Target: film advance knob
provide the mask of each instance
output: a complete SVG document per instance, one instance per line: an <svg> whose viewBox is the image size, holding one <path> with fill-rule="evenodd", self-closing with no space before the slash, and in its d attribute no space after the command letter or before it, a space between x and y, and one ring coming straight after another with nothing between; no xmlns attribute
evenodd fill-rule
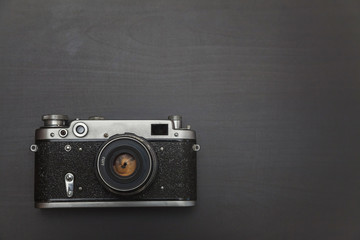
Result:
<svg viewBox="0 0 360 240"><path fill-rule="evenodd" d="M68 121L68 117L67 115L51 114L47 114L49 115L44 115L43 114L42 119L44 122L44 126L47 127L58 127L65 126L67 121Z"/></svg>

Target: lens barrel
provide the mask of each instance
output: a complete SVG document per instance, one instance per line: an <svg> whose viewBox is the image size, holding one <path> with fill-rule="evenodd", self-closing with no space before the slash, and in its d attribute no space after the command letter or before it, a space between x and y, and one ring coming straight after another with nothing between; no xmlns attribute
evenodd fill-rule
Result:
<svg viewBox="0 0 360 240"><path fill-rule="evenodd" d="M138 193L146 189L151 183L155 177L158 165L156 155L149 142L142 138L132 134L125 134L121 135L116 135L112 137L106 142L101 147L96 158L96 172L99 179L110 191L119 194L129 195Z"/></svg>

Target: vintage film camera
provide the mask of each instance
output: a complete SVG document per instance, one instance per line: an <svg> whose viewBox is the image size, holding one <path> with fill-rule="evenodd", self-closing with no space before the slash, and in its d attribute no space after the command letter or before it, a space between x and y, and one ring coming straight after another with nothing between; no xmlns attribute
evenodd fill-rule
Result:
<svg viewBox="0 0 360 240"><path fill-rule="evenodd" d="M175 115L169 116L168 120L106 120L101 117L91 117L85 120L76 119L69 122L67 115L43 115L44 126L36 130L35 137L35 143L30 148L35 154L35 207L40 208L97 207L156 207L160 206L179 207L194 206L196 201L196 152L200 150L200 146L196 142L195 131L191 130L189 125L183 129L181 116Z"/></svg>

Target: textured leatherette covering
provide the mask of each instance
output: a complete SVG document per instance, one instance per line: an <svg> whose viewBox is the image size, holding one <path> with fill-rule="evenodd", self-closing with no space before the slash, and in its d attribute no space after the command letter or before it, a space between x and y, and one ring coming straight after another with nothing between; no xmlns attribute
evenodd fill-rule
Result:
<svg viewBox="0 0 360 240"><path fill-rule="evenodd" d="M154 182L144 191L135 195L125 196L120 195L110 192L100 181L96 174L95 163L95 159L100 147L104 142L100 141L37 141L38 149L35 155L35 202L92 201L118 201L141 200L196 200L196 153L191 149L196 140L181 140L179 141L149 141L156 153L158 161L158 170ZM74 192L72 197L68 198L66 194L64 176L68 173L74 174ZM71 149L69 152L65 151L65 145L70 145ZM163 150L159 150L162 146Z"/></svg>

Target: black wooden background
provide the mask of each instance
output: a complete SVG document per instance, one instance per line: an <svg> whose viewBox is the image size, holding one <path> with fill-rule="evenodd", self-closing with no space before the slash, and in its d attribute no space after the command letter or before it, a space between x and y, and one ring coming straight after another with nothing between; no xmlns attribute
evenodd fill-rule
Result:
<svg viewBox="0 0 360 240"><path fill-rule="evenodd" d="M193 0L135 1L72 0L50 1L5 0L0 2L0 119L1 123L0 168L0 239L275 239L360 239L360 36L360 1L287 1L261 1L245 0L227 1ZM198 205L194 208L136 208L40 210L33 207L34 155L28 150L34 139L34 130L42 124L40 117L46 113L60 113L75 117L86 118L91 115L101 115L111 119L166 119L168 114L182 114L185 121L197 131L202 150L198 153Z"/></svg>

